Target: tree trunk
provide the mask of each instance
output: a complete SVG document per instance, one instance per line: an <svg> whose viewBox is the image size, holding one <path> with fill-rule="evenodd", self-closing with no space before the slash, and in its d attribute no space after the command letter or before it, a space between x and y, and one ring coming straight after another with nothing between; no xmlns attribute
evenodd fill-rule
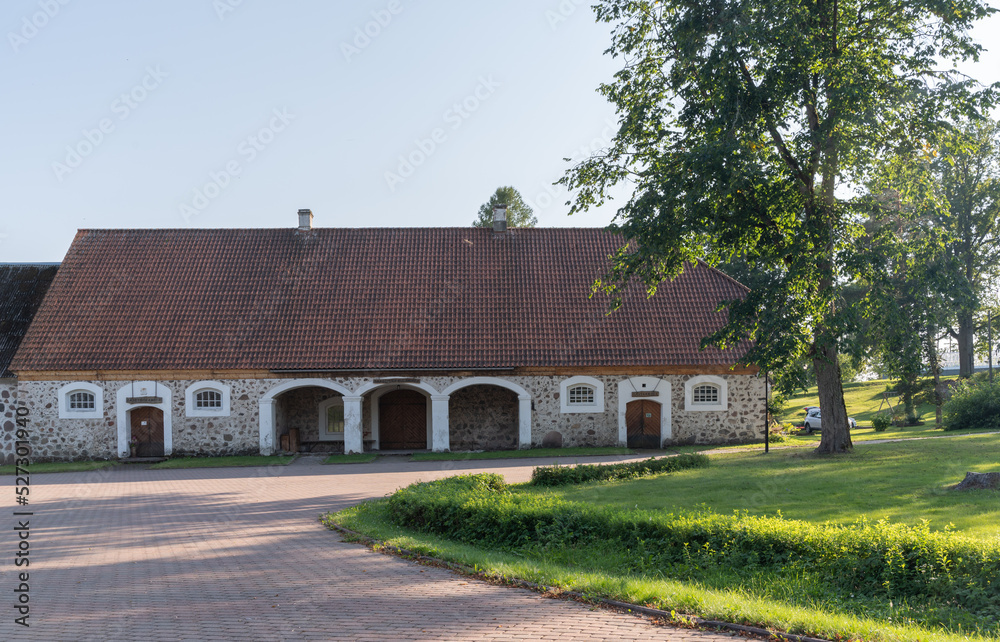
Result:
<svg viewBox="0 0 1000 642"><path fill-rule="evenodd" d="M942 409L944 396L940 376L941 368L937 349L936 328L932 325L927 339L928 357L929 366L933 375L934 385L935 421L936 428L942 428Z"/></svg>
<svg viewBox="0 0 1000 642"><path fill-rule="evenodd" d="M844 453L852 449L848 419L844 398L836 345L817 347L817 353L813 360L817 381L821 412L821 423L822 433L821 440L816 452L820 454Z"/></svg>
<svg viewBox="0 0 1000 642"><path fill-rule="evenodd" d="M958 327L959 371L959 376L963 378L971 377L974 371L974 318L971 312L959 312Z"/></svg>

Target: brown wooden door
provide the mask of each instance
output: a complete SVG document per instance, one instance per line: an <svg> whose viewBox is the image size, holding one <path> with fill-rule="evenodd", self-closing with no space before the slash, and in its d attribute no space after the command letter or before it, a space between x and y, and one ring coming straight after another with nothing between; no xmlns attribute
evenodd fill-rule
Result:
<svg viewBox="0 0 1000 642"><path fill-rule="evenodd" d="M427 449L426 399L421 393L406 389L389 392L379 399L379 441L381 450L406 449Z"/></svg>
<svg viewBox="0 0 1000 642"><path fill-rule="evenodd" d="M164 453L164 437L163 414L162 410L150 407L142 407L131 410L131 437L138 442L136 449L137 457L162 457Z"/></svg>
<svg viewBox="0 0 1000 642"><path fill-rule="evenodd" d="M627 403L626 410L627 444L628 448L657 449L661 447L660 438L661 420L661 407L660 403L648 400L638 400Z"/></svg>

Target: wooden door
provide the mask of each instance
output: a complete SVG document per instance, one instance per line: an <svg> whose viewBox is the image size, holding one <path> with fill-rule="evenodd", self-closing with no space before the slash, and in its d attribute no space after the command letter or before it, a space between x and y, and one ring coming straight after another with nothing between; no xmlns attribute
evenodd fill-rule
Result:
<svg viewBox="0 0 1000 642"><path fill-rule="evenodd" d="M427 449L426 398L419 392L403 389L390 392L382 396L379 401L379 441L381 450L396 450Z"/></svg>
<svg viewBox="0 0 1000 642"><path fill-rule="evenodd" d="M163 414L162 410L150 407L134 408L130 413L131 417L131 438L137 441L136 451L137 457L162 457L164 453L164 437Z"/></svg>
<svg viewBox="0 0 1000 642"><path fill-rule="evenodd" d="M661 427L661 407L660 403L648 400L638 400L627 403L626 410L627 444L628 448L657 449L661 447L660 439Z"/></svg>

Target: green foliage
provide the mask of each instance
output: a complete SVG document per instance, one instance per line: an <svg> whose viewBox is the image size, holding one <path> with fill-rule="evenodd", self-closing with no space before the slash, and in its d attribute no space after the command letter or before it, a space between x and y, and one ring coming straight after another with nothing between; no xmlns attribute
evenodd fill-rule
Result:
<svg viewBox="0 0 1000 642"><path fill-rule="evenodd" d="M556 486L597 481L629 479L661 473L673 472L684 469L706 467L709 463L708 456L693 453L657 459L653 458L642 461L621 463L617 464L538 467L533 470L531 483L537 486Z"/></svg>
<svg viewBox="0 0 1000 642"><path fill-rule="evenodd" d="M473 222L473 226L489 228L493 227L493 208L498 205L507 205L507 226L515 228L536 226L538 222L531 207L526 204L518 190L511 186L500 186L494 193L479 209L477 219Z"/></svg>
<svg viewBox="0 0 1000 642"><path fill-rule="evenodd" d="M991 384L986 381L975 382L963 381L955 388L950 400L945 403L943 408L944 416L945 430L982 429L1000 429L1000 380Z"/></svg>
<svg viewBox="0 0 1000 642"><path fill-rule="evenodd" d="M877 432L885 432L893 422L893 418L890 412L881 412L872 416L871 422L874 430Z"/></svg>
<svg viewBox="0 0 1000 642"><path fill-rule="evenodd" d="M916 527L862 520L850 525L812 524L791 520L738 513L727 516L704 511L671 513L570 502L550 494L514 492L493 475L472 475L405 487L388 499L388 514L400 525L493 550L542 555L578 555L584 550L628 552L630 572L691 579L708 576L720 569L739 576L774 575L799 582L808 575L811 585L847 601L883 600L919 604L920 616L931 622L959 622L971 627L994 628L1000 617L1000 541L977 542L946 532L931 532L926 523Z"/></svg>
<svg viewBox="0 0 1000 642"><path fill-rule="evenodd" d="M612 257L611 272L597 284L618 302L629 281L639 280L649 291L703 259L710 263L745 263L749 293L740 300L726 302L729 322L704 340L724 348L752 343L740 359L780 374L809 358L818 373L825 410L822 449L828 453L851 448L846 426L833 423L842 414L843 396L837 366L840 343L860 328L864 307L850 304L846 287L872 270L866 246L879 243L862 224L870 213L881 211L870 197L858 196L852 186L863 184L886 150L912 149L914 142L938 132L946 118L991 106L994 97L942 62L975 58L983 48L969 37L973 23L993 12L984 0L892 2L888 0L803 3L797 0L690 2L683 0L602 0L594 6L598 20L614 25L608 53L623 59L623 68L599 90L615 105L621 126L609 148L570 169L560 182L576 192L571 213L605 203L613 186L626 181L635 186L633 196L619 210L612 228L630 242Z"/></svg>

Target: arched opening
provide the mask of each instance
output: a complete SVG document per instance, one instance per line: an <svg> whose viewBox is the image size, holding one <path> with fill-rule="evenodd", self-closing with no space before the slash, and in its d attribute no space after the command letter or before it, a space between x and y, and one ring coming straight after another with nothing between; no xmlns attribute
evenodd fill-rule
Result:
<svg viewBox="0 0 1000 642"><path fill-rule="evenodd" d="M379 435L379 449L384 450L405 450L424 449L428 447L428 405L426 396L420 391L402 388L383 393L378 399Z"/></svg>
<svg viewBox="0 0 1000 642"><path fill-rule="evenodd" d="M519 445L519 393L507 388L488 384L478 384L460 388L451 393L449 405L449 433L451 450L504 450L517 449Z"/></svg>
<svg viewBox="0 0 1000 642"><path fill-rule="evenodd" d="M161 409L149 406L137 406L128 411L130 430L130 446L134 444L136 457L163 457L165 453L164 434L164 414Z"/></svg>
<svg viewBox="0 0 1000 642"><path fill-rule="evenodd" d="M307 385L280 392L274 398L276 445L279 450L295 452L325 452L336 453L344 451L345 420L343 394L336 390L323 386ZM367 412L363 412L362 428L364 441L370 445L371 430Z"/></svg>
<svg viewBox="0 0 1000 642"><path fill-rule="evenodd" d="M640 399L626 403L626 412L627 447L631 448L646 449L660 449L661 431L661 407L660 403L646 399Z"/></svg>

